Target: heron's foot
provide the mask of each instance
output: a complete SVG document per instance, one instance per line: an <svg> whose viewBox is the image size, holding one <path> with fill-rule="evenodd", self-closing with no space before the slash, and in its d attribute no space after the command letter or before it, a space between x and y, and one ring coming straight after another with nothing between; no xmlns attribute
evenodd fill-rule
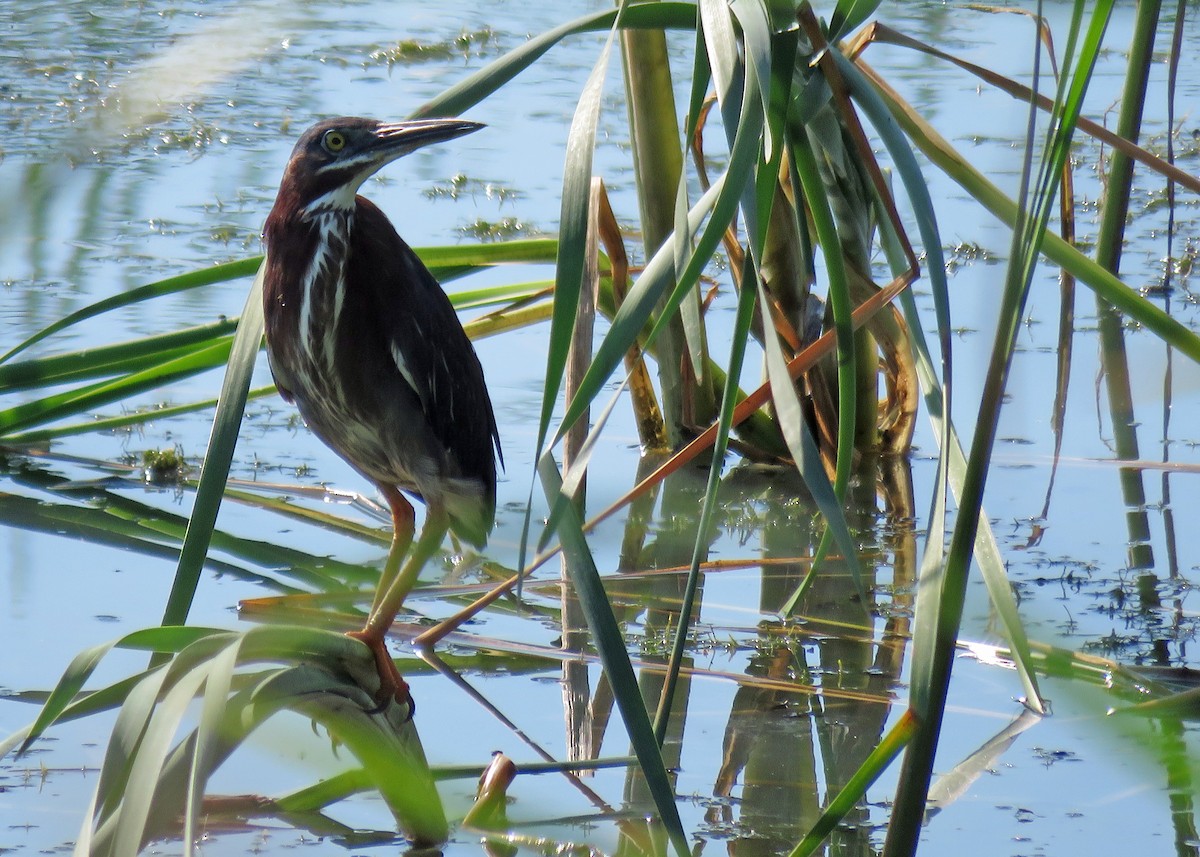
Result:
<svg viewBox="0 0 1200 857"><path fill-rule="evenodd" d="M403 679L387 649L385 639L381 636L366 630L347 632L346 636L364 643L370 650L375 660L380 686L374 697L377 707L370 713L380 713L392 702L408 708L405 720L411 720L415 712L415 703L411 695L408 683Z"/></svg>

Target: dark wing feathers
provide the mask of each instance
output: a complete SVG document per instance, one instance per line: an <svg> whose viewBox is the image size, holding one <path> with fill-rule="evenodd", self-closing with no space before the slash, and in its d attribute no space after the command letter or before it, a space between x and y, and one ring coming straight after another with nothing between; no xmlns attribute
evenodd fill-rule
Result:
<svg viewBox="0 0 1200 857"><path fill-rule="evenodd" d="M393 228L383 213L365 198L359 196L351 242L349 283L368 283L376 292L370 302L380 313L379 327L388 337L392 352L401 356L396 367L416 393L432 432L456 462L463 476L480 480L494 499L496 456L500 454L499 438L492 405L486 389L482 367L452 305L435 278ZM381 269L362 273L354 269L358 259L387 260L376 265Z"/></svg>

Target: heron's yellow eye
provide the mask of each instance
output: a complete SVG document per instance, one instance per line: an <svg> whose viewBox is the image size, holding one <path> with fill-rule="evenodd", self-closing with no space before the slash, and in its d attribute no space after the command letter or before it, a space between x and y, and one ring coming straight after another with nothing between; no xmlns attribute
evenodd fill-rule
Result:
<svg viewBox="0 0 1200 857"><path fill-rule="evenodd" d="M342 132L335 130L330 130L325 133L322 139L322 146L329 152L335 154L344 149L347 141L345 136Z"/></svg>

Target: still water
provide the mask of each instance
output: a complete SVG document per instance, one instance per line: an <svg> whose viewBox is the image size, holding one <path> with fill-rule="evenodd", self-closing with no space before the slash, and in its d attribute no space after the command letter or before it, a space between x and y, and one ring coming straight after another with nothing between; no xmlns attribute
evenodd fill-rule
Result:
<svg viewBox="0 0 1200 857"><path fill-rule="evenodd" d="M5 4L1 73L0 344L7 348L68 312L160 277L259 253L258 234L294 138L316 117L343 114L399 118L527 37L605 4L579 1L536 6L506 2L292 4ZM987 500L1031 637L1040 642L1137 664L1192 666L1195 613L1189 597L1200 551L1192 510L1200 506L1197 368L1135 330L1128 337L1143 459L1173 464L1145 471L1149 535L1132 544L1096 373L1095 300L1081 287L1063 456L1049 496L1059 290L1052 270L1039 276L1019 345ZM933 477L933 437L921 427L911 465L915 506L879 501L868 547L880 557L872 626L849 628L837 586L813 591L782 664L774 613L804 567L795 562L730 569L707 577L684 724L673 740L685 828L705 847L785 851L905 703L905 595ZM961 788L951 788L925 835L930 854L1200 853L1191 806L1197 754L1192 729L1104 717L1114 698L1081 680L1045 679L1055 713L1004 745ZM149 422L137 431L87 434L55 444L52 458L15 456L0 489L13 505L62 508L62 526L0 526L0 691L48 688L77 651L157 621L172 578L171 533L158 554L75 536L70 510L95 508L96 496L54 488L107 475L94 462L136 463L145 449L174 446L196 461L206 445L209 414ZM566 130L603 37L573 38L468 115L487 131L411 155L365 187L413 246L451 244L502 220L517 234L555 233ZM111 723L100 719L56 728L38 754L0 764L0 850L24 855L63 848L75 839ZM957 422L965 438L973 421L1009 242L1005 228L970 205L957 185L928 168L946 246L953 260ZM929 59L895 49L872 48L867 57L979 168L1011 193L1017 183L1024 108ZM538 326L479 341L508 462L489 560L513 568L531 478L546 329ZM811 515L791 501L790 480L743 467L726 484L713 559L793 558L809 549ZM273 397L252 403L233 466L237 479L369 492L369 488L295 422L290 407ZM483 764L494 749L531 762L540 751L444 675L411 673L422 739L433 765ZM304 719L273 720L211 783L213 793L284 794L348 766ZM906 33L1013 76L1028 74L1029 20L925 3L886 5L882 18ZM481 665L476 655L464 677L552 758L568 756L563 707L568 668L549 658ZM953 768L1021 713L1014 673L964 657L957 666L937 770ZM106 343L236 315L249 284L239 281L160 300L49 339L39 354ZM518 779L509 813L531 835L616 849L617 826L581 791L552 775ZM686 561L703 472L680 479L659 501L642 561L626 568L626 520L602 524L591 542L604 571L642 571ZM390 829L380 801L361 797L335 806L336 834L265 820L239 830L213 831L204 853L275 852L305 844L311 853L345 854L353 831ZM365 570L380 565L385 547L244 505L226 504L219 527L244 543L262 541ZM238 627L238 601L304 587L283 568L250 562L234 547L216 550L191 618L199 624ZM636 223L621 83L611 74L596 159L622 223ZM1161 284L1165 221L1159 182L1145 178L1123 268L1128 284L1149 289ZM469 629L479 637L551 652L559 645L555 593L532 593L532 614L497 611ZM639 463L636 430L620 406L589 484L590 502L600 509L632 486ZM655 608L676 590L629 583L628 630L640 655L652 656L663 631ZM878 848L895 779L888 773L838 841L858 854ZM108 506L187 516L189 493L122 482L109 489ZM1101 118L1117 97L1128 18L1109 31L1114 52L1095 80L1086 113ZM981 584L970 591L963 636L999 644ZM213 396L218 374L175 384L128 408ZM1181 194L1174 256L1194 253L1195 201ZM626 775L618 770L587 779L608 807L625 807ZM1079 145L1079 196L1096 199L1097 146ZM1196 173L1195 118L1180 107L1180 166ZM495 271L454 288L547 278L544 268ZM442 790L451 816L462 814L474 786L454 779ZM1177 281L1171 310L1192 325L1197 306L1184 278ZM32 707L0 703L0 734L27 723ZM608 757L628 751L616 716L595 749ZM1163 147L1166 109L1160 96L1148 108L1147 135ZM774 677L822 687L823 702L774 688ZM1185 63L1177 103L1195 104L1200 77ZM398 41L431 47L419 61L388 62ZM139 666L117 658L97 678L112 681ZM374 527L385 524L349 504L331 510ZM682 83L691 37L672 37ZM461 833L447 851L479 854L474 836ZM465 640L445 652L474 656L485 645ZM712 313L731 315L728 283ZM458 602L421 605L439 619ZM600 677L592 665L582 679L594 692ZM253 383L270 383L264 360Z"/></svg>

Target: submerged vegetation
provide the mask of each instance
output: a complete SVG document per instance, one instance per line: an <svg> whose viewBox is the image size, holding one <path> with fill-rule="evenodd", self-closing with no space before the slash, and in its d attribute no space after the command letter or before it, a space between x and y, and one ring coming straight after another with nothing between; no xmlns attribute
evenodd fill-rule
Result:
<svg viewBox="0 0 1200 857"><path fill-rule="evenodd" d="M508 569L484 552L445 559L455 578L414 593L441 608L398 630L420 655L399 661L405 675L433 671L464 685L469 670L518 673L561 661L569 756L529 767L496 760L461 826L500 847L567 848L575 843L534 837L506 818L504 794L528 774L558 771L615 827L624 853L690 852L677 794L684 715L705 652L743 650L751 666L740 682L704 832L736 838L781 829L793 855L816 853L831 836L873 852L865 795L886 770L899 769L881 851L912 855L931 807L942 809L1048 708L1038 684L1047 673L1110 689L1112 706L1157 717L1192 715L1194 694L1166 672L1133 672L1096 656L1120 656L1123 637L1073 653L1028 639L984 498L1034 271L1048 260L1061 274L1054 433L1060 445L1071 361L1075 284L1094 292L1114 447L1121 462L1140 460L1124 337L1134 324L1190 360L1200 360L1200 338L1119 273L1134 163L1167 182L1167 211L1200 185L1165 153L1138 145L1153 47L1173 26L1178 60L1184 14L1160 19L1158 3L1139 3L1115 132L1081 114L1097 60L1122 34L1109 31L1112 2L1076 3L1065 33L1030 19L1032 80L1013 81L869 19L878 3L841 1L827 8L746 0L655 0L592 13L529 38L424 105L417 116L457 115L512 85L559 42L585 32L606 34L570 123L558 236L537 237L517 215L473 223L468 244L418 251L442 283L510 264L554 267L546 279L453 292L455 306L487 310L465 327L476 338L550 322L533 473L510 474L542 487L545 521L528 505L520 564ZM275 392L249 385L262 334L258 280L241 316L98 348L28 358L23 352L80 322L218 282L253 277L258 256L161 280L70 314L0 356L0 389L26 397L0 411L0 440L29 462L12 476L91 502L41 509L13 500L5 521L177 558L177 574L160 624L81 652L41 703L32 723L0 744L0 754L28 752L55 723L119 711L77 853L133 854L154 837L179 836L190 853L203 823L269 814L315 830L325 808L359 791L377 790L403 834L421 845L444 841L451 827L435 782L482 772L429 766L415 721L399 723L374 707L371 658L339 632L356 625L373 570L297 549L230 535L215 526L221 502L243 503L378 544L379 530L278 495L281 489L228 478L247 402ZM869 64L874 45L898 47L959 68L1029 105L1024 167L1014 199L975 167ZM143 478L195 490L190 517L160 515L103 484L71 484L38 465L36 444L215 406L211 439L197 479L176 449L146 452ZM971 566L982 578L1005 647L972 647L971 655L1013 668L1026 711L930 789ZM362 766L271 800L211 800L208 778L264 721L285 709L314 720ZM1000 295L989 367L966 404L952 380L956 336L946 275L967 264L995 267ZM706 585L742 561L711 553L724 528L762 537L758 625L735 632L697 625ZM608 69L623 67L638 235L621 228L593 159ZM631 407L643 454L637 485L603 512L588 508L586 486L615 407ZM272 594L240 604L241 615L264 624L236 633L187 623L204 568L261 581ZM1012 232L1003 251L942 229L926 175L940 169ZM1097 233L1077 240L1072 153L1089 137L1108 146ZM95 419L90 415L149 390L221 366L225 382L206 399ZM401 41L371 57L388 65L491 52L495 33L485 29L433 46ZM556 628L553 645L471 637L471 623L491 611ZM1121 469L1133 568L1146 567L1146 492L1141 469ZM920 411L932 420L937 472L929 497L915 498L907 457ZM585 770L626 765L632 813L620 814L584 782ZM797 500L755 521L756 481L725 466L732 452ZM617 574L602 574L591 532L614 513L626 516ZM96 689L83 689L114 649L149 653L145 668ZM819 742L823 793L780 770L789 754L814 756ZM1162 292L1187 280L1195 250L1189 243L1168 253ZM604 758L599 751L614 708L629 734L630 755ZM669 62L666 32L695 34L690 69ZM494 191L461 175L429 192L434 199ZM757 743L737 733L736 716L766 713ZM889 694L907 676L905 711L891 717ZM870 536L878 502L892 527L877 544ZM715 292L725 288L733 319L714 320ZM735 825L730 801L741 776L745 816ZM748 360L763 364L761 385L747 390ZM676 105L674 80L685 72L687 103ZM587 663L603 665L600 687L591 689ZM962 439L948 414L972 415ZM912 291L928 292L935 329ZM752 796L773 786L785 794L775 803ZM536 573L558 557L562 579ZM652 536L646 523L659 503L662 523Z"/></svg>
<svg viewBox="0 0 1200 857"><path fill-rule="evenodd" d="M454 38L438 42L425 42L414 39L402 40L386 48L381 48L371 52L370 57L372 61L385 63L390 69L393 65L440 61L465 57L475 54L482 55L490 51L496 38L495 30L487 27L471 31L464 31Z"/></svg>

